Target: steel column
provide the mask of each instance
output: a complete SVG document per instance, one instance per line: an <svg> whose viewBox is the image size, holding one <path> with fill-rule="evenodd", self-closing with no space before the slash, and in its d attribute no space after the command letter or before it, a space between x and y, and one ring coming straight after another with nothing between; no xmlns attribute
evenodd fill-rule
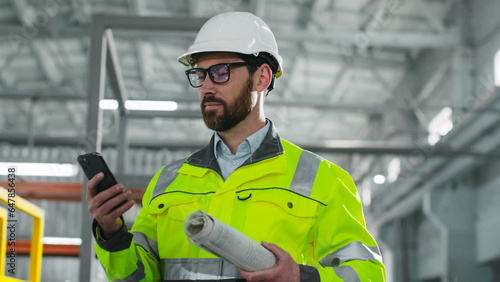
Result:
<svg viewBox="0 0 500 282"><path fill-rule="evenodd" d="M92 25L92 36L90 50L88 96L86 136L84 149L86 152L101 151L102 133L102 111L99 106L100 100L104 97L106 52L107 41L104 32L104 23L102 17L96 16ZM88 210L88 206L86 200L86 189L82 189L82 225L81 232L82 242L80 256L80 262L79 281L84 282L91 281L92 273L92 261L95 252L93 242L91 227L92 217ZM86 187L87 182L85 178L83 187Z"/></svg>
<svg viewBox="0 0 500 282"><path fill-rule="evenodd" d="M128 151L130 143L129 139L127 135L127 130L128 118L126 114L120 113L119 126L119 131L117 143L118 143L117 150L118 150L117 161L117 174L126 174L127 170L128 156Z"/></svg>
<svg viewBox="0 0 500 282"><path fill-rule="evenodd" d="M124 82L114 39L111 29L106 29L105 32L107 40L107 52L106 63L108 75L113 93L118 103L120 117L119 122L118 146L117 173L124 174L128 160L127 156L128 150L127 129L128 111L125 106L125 102L127 99Z"/></svg>

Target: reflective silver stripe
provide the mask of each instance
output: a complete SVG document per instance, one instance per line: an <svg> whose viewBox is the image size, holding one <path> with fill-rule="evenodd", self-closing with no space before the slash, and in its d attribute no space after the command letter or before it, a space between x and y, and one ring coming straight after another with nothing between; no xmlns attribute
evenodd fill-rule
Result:
<svg viewBox="0 0 500 282"><path fill-rule="evenodd" d="M166 166L161 172L158 178L153 191L151 200L152 199L153 199L157 196L165 192L166 187L168 187L175 179L177 177L178 171L182 166L184 163L185 159L181 159L174 162Z"/></svg>
<svg viewBox="0 0 500 282"><path fill-rule="evenodd" d="M159 261L158 246L156 242L145 235L144 233L136 231L135 231L130 232L134 235L133 240L135 244L135 245L140 246L146 250L146 251L152 255Z"/></svg>
<svg viewBox="0 0 500 282"><path fill-rule="evenodd" d="M115 280L111 279L114 282L134 282L139 281L145 278L145 275L144 266L142 262L143 261L138 260L136 269L133 273L126 277L122 279Z"/></svg>
<svg viewBox="0 0 500 282"><path fill-rule="evenodd" d="M350 266L339 266L333 268L335 272L336 275L341 278L346 282L360 282L360 279L356 271Z"/></svg>
<svg viewBox="0 0 500 282"><path fill-rule="evenodd" d="M301 153L294 176L290 185L290 190L309 198L311 193L313 184L316 177L317 171L321 161L320 157L308 151L304 150Z"/></svg>
<svg viewBox="0 0 500 282"><path fill-rule="evenodd" d="M219 258L183 258L181 259L162 259L162 268L163 276L165 281L178 280L208 280L231 279L239 279L243 278L239 275L238 268L234 265L226 261Z"/></svg>
<svg viewBox="0 0 500 282"><path fill-rule="evenodd" d="M368 247L359 241L355 241L329 254L323 258L320 262L321 265L325 267L337 266L347 261L354 260L360 260L365 261L376 260L382 262L382 259L380 251L378 247Z"/></svg>

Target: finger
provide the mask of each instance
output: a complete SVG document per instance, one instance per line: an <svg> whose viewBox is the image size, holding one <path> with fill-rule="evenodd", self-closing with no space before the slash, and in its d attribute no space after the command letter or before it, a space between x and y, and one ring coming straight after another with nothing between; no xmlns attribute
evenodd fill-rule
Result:
<svg viewBox="0 0 500 282"><path fill-rule="evenodd" d="M94 198L94 206L97 208L101 207L101 206L112 198L121 193L124 192L125 188L123 184L119 183L97 194Z"/></svg>
<svg viewBox="0 0 500 282"><path fill-rule="evenodd" d="M104 178L104 174L101 172L97 174L91 179L87 182L87 200L89 200L91 198L95 197L96 193L96 187L99 182Z"/></svg>
<svg viewBox="0 0 500 282"><path fill-rule="evenodd" d="M126 212L131 209L134 205L134 201L132 200L127 200L126 202L121 205L111 212L110 212L108 216L113 220L119 217Z"/></svg>
<svg viewBox="0 0 500 282"><path fill-rule="evenodd" d="M240 276L250 282L259 281L263 281L261 271L249 271L238 268Z"/></svg>
<svg viewBox="0 0 500 282"><path fill-rule="evenodd" d="M270 251L274 254L279 258L284 256L288 254L287 252L280 247L274 244L266 242L267 241L262 241L262 246Z"/></svg>
<svg viewBox="0 0 500 282"><path fill-rule="evenodd" d="M88 207L89 211L93 214L96 219L105 215L110 212L107 208L105 213L103 213L102 205L112 198L121 193L125 189L123 185L121 184L117 184L106 190L102 192L97 194L95 197L88 201Z"/></svg>
<svg viewBox="0 0 500 282"><path fill-rule="evenodd" d="M102 204L99 208L99 213L103 215L107 215L113 212L113 208L114 209L118 208L121 204L130 200L132 194L130 190L125 190L121 191L117 189L114 189L114 194L103 203Z"/></svg>
<svg viewBox="0 0 500 282"><path fill-rule="evenodd" d="M245 270L241 268L238 268L239 270L240 275L244 277L244 278L248 278L246 277L244 276L247 276L253 273L254 271Z"/></svg>

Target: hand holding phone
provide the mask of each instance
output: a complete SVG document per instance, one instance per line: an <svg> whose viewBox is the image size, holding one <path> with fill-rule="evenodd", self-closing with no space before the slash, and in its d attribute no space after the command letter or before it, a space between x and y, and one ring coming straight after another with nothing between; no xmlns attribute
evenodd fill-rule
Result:
<svg viewBox="0 0 500 282"><path fill-rule="evenodd" d="M96 188L97 194L117 184L118 183L108 167L102 156L99 153L95 152L78 156L77 159L84 172L89 180L93 178L97 174L100 172L104 172L104 179L98 184L97 184Z"/></svg>
<svg viewBox="0 0 500 282"><path fill-rule="evenodd" d="M87 199L89 210L97 221L103 233L101 234L106 238L110 238L123 227L123 222L120 216L134 205L131 199L131 192L124 189L123 185L116 186L117 182L101 155L97 152L78 156L77 160L88 178L90 180L87 185ZM104 175L103 179L99 181L99 178L93 179L101 171ZM114 186L116 187L116 189L107 190ZM92 191L95 186L95 193Z"/></svg>

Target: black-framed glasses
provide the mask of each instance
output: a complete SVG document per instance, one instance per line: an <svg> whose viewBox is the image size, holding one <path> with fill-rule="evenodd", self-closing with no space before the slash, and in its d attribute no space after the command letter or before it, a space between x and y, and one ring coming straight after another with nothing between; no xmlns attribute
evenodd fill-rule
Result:
<svg viewBox="0 0 500 282"><path fill-rule="evenodd" d="M237 66L254 65L247 62L237 62L235 63L222 63L213 65L206 69L200 68L194 68L190 69L185 72L187 76L189 82L192 87L197 88L202 86L206 78L207 73L213 83L220 84L224 83L228 81L230 77L230 68Z"/></svg>

